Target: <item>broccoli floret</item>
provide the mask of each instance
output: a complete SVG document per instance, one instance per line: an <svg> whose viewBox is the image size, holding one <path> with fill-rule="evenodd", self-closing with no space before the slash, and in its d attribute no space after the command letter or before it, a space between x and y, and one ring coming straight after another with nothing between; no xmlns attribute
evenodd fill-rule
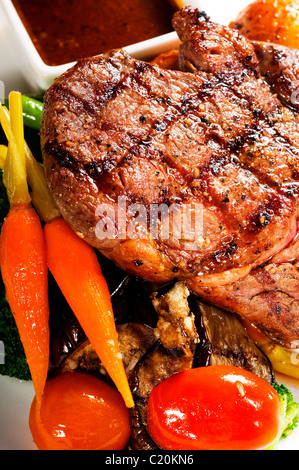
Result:
<svg viewBox="0 0 299 470"><path fill-rule="evenodd" d="M9 376L24 380L30 380L31 378L23 347L20 338L12 312L6 299L5 288L0 274L0 374ZM2 171L0 174L0 229L9 210L9 203L4 185L2 181Z"/></svg>
<svg viewBox="0 0 299 470"><path fill-rule="evenodd" d="M23 380L30 380L31 376L23 348L15 321L5 296L5 291L2 280L0 277L0 333L1 349L1 353L0 370L0 374L5 375Z"/></svg>
<svg viewBox="0 0 299 470"><path fill-rule="evenodd" d="M291 392L285 385L274 382L272 385L278 394L280 398L281 402L280 419L280 431L278 436L276 440L267 450L272 450L276 449L280 440L285 438L298 426L299 422L299 404L294 401L294 398Z"/></svg>

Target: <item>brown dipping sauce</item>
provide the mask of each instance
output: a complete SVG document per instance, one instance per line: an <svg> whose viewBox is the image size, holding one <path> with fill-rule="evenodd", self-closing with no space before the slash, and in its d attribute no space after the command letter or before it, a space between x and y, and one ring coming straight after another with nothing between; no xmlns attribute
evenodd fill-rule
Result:
<svg viewBox="0 0 299 470"><path fill-rule="evenodd" d="M80 58L96 55L115 48L119 48L167 33L173 30L171 23L171 19L175 10L167 0L12 0L39 54L47 65L55 66L74 61Z"/></svg>

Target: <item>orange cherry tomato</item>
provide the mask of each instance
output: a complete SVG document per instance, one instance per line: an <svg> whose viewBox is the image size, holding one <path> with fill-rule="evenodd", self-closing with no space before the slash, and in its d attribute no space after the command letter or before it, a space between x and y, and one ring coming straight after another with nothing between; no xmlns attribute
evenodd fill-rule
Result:
<svg viewBox="0 0 299 470"><path fill-rule="evenodd" d="M174 375L162 382L153 389L149 398L147 417L149 431L153 439L162 449L171 450L190 450L194 449L209 450L251 450L264 449L274 441L279 432L279 416L281 404L278 394L270 384L253 374L240 368L229 366L210 366L185 371Z"/></svg>
<svg viewBox="0 0 299 470"><path fill-rule="evenodd" d="M85 373L71 372L57 376L46 383L39 415L35 397L32 403L29 418L29 425L35 443L40 450L120 450L125 448L130 435L129 414L122 397L118 391L95 377Z"/></svg>

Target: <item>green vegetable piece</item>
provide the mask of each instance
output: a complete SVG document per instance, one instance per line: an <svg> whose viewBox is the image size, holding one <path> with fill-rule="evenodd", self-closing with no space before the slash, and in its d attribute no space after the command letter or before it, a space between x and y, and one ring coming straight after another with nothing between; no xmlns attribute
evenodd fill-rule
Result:
<svg viewBox="0 0 299 470"><path fill-rule="evenodd" d="M43 103L37 100L24 95L22 95L23 115L24 125L37 130L40 130L42 115Z"/></svg>
<svg viewBox="0 0 299 470"><path fill-rule="evenodd" d="M298 426L299 422L299 404L295 402L293 396L291 392L285 385L274 382L272 385L278 394L281 400L280 423L280 431L279 435L276 440L267 450L275 450L278 445L280 440L285 438L290 435L293 430Z"/></svg>

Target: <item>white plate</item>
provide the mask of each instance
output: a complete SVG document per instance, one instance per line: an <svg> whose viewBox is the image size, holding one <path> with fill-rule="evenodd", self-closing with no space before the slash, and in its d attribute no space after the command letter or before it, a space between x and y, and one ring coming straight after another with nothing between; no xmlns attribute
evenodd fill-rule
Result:
<svg viewBox="0 0 299 470"><path fill-rule="evenodd" d="M31 436L28 424L28 419L30 407L34 394L32 382L25 382L3 376L0 376L0 450L31 450L36 449ZM10 90L15 89L28 94L37 92L36 83L32 83L25 74L26 65L13 30L2 9L5 0L1 0L0 5L0 101ZM249 0L190 0L185 4L191 4L204 10L215 21L225 24L234 19L238 12L249 3ZM299 427L287 439L280 441L279 450L299 450ZM295 400L299 402L299 381L277 374L276 377L277 381L284 383L293 393ZM176 40L175 33L163 39L165 45L171 44ZM159 44L155 41L144 46L156 46L159 53ZM133 50L141 52L138 48Z"/></svg>
<svg viewBox="0 0 299 470"><path fill-rule="evenodd" d="M16 379L4 376L0 376L0 450L32 450L37 449L33 441L28 424L29 411L34 395L34 389L31 381L20 381Z"/></svg>

